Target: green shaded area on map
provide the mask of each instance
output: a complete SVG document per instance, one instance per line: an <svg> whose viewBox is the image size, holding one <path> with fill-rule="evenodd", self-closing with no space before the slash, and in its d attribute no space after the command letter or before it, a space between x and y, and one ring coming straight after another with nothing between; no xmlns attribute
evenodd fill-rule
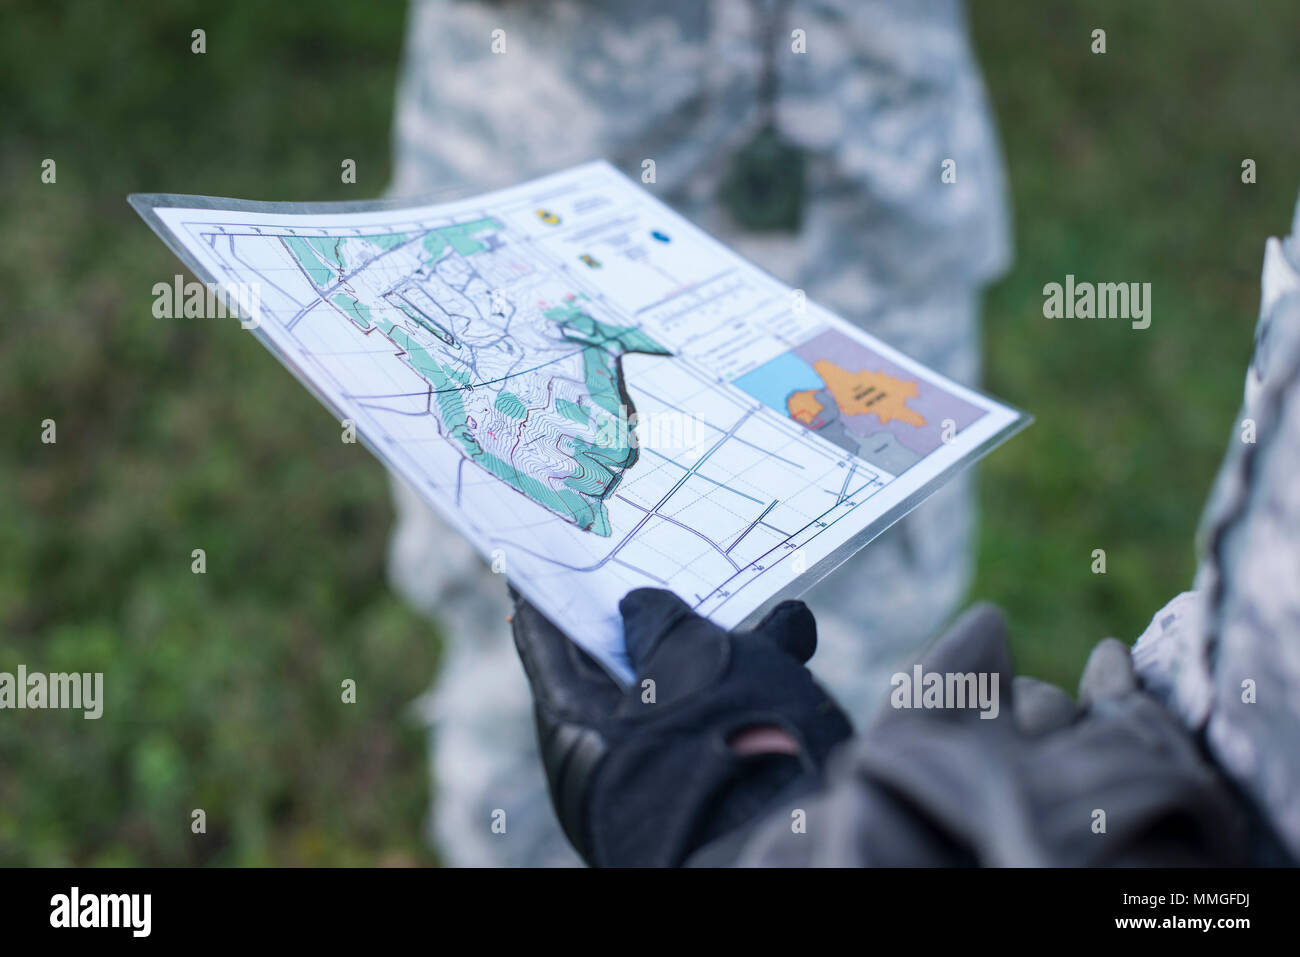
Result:
<svg viewBox="0 0 1300 957"><path fill-rule="evenodd" d="M594 403L615 417L626 414L630 423L635 410L626 394L618 359L630 352L667 356L672 354L639 329L600 322L584 311L585 294L544 311L545 317L555 322L565 339L582 345L582 361L585 386ZM633 440L636 425L630 424L627 428L610 430L603 435L613 435L612 443L596 445L577 437L572 437L570 452L579 468L566 480L566 485L591 498L599 512L599 526L591 529L603 535L610 535L608 517L603 500L614 491L626 470L636 463L639 453ZM556 410L569 416L569 411L560 409Z"/></svg>
<svg viewBox="0 0 1300 957"><path fill-rule="evenodd" d="M315 249L309 241L300 237L292 236L281 237L286 246L294 255L313 283L319 287L324 286L332 282L335 277L335 272L321 261Z"/></svg>
<svg viewBox="0 0 1300 957"><path fill-rule="evenodd" d="M416 324L447 345L455 349L460 349L461 345L450 332L440 324L428 318L404 302L398 302L397 307Z"/></svg>
<svg viewBox="0 0 1300 957"><path fill-rule="evenodd" d="M581 295L564 304L549 309L543 314L556 323L565 339L583 345L584 378L589 393L596 404L616 416L624 404L621 376L616 360L622 355L631 352L666 356L671 354L642 331L632 327L615 326L598 321L584 311L582 301L587 298Z"/></svg>
<svg viewBox="0 0 1300 957"><path fill-rule="evenodd" d="M330 236L285 236L279 237L294 256L315 286L323 288L341 280L348 271L364 267L368 259L375 255L370 247L377 247L380 255L414 239L415 233L377 233L369 235L342 234ZM469 256L487 249L487 245L478 234L501 229L503 224L492 216L480 219L433 229L424 234L422 245L427 255L426 264L435 262L448 246L461 256Z"/></svg>
<svg viewBox="0 0 1300 957"><path fill-rule="evenodd" d="M432 232L439 234L457 253L463 256L470 256L487 248L483 241L477 238L477 234L486 231L494 231L502 228L502 224L493 217L487 217L482 219L440 228Z"/></svg>
<svg viewBox="0 0 1300 957"><path fill-rule="evenodd" d="M497 396L494 406L497 410L510 417L519 420L525 419L527 415L527 408L519 397L508 391L502 390Z"/></svg>
<svg viewBox="0 0 1300 957"><path fill-rule="evenodd" d="M309 245L322 261L332 264L340 269L345 265L340 247L341 239L337 237L316 237L307 239Z"/></svg>
<svg viewBox="0 0 1300 957"><path fill-rule="evenodd" d="M404 243L411 238L409 234L382 234L366 237L369 241L379 246L382 250L387 251Z"/></svg>
<svg viewBox="0 0 1300 957"><path fill-rule="evenodd" d="M374 310L349 293L339 293L330 299L359 329L377 329L400 349L404 359L430 386L444 429L462 454L511 487L563 519L598 535L609 536L612 531L605 499L616 489L625 471L636 463L639 453L633 439L635 427L599 429L594 443L581 436L560 434L575 468L566 476L542 477L527 473L483 444L475 431L483 427L467 411L464 396L470 389L488 387L491 382L471 386L467 369L437 358L381 310ZM556 416L590 430L595 408L615 418L634 413L624 387L619 359L629 352L666 356L672 354L639 329L601 322L586 312L586 295L578 295L541 313L557 327L565 341L579 345L582 381L594 409L556 396L550 428ZM281 237L316 286L332 284L349 265L349 243L360 240L375 242L381 237ZM495 218L485 218L428 231L421 241L426 264L442 256L448 247L461 256L472 256L489 248L479 234L502 226ZM526 401L512 391L499 389L491 408L512 420L534 427ZM402 304L399 310L446 345L461 348L449 330L436 328ZM412 238L405 233L382 236L388 249ZM535 425L540 429L549 427L543 419ZM500 442L498 436L489 430L492 440Z"/></svg>
<svg viewBox="0 0 1300 957"><path fill-rule="evenodd" d="M342 292L333 297L332 302L342 310L351 319L363 329L369 330L372 326L370 308L353 297Z"/></svg>
<svg viewBox="0 0 1300 957"><path fill-rule="evenodd" d="M586 426L590 423L590 418L586 410L580 405L558 397L555 404L557 412L579 425Z"/></svg>
<svg viewBox="0 0 1300 957"><path fill-rule="evenodd" d="M477 235L481 233L501 229L503 225L493 217L486 217L478 220L430 230L425 234L422 245L427 255L424 260L427 265L438 260L449 245L454 252L467 257L484 250L488 247Z"/></svg>

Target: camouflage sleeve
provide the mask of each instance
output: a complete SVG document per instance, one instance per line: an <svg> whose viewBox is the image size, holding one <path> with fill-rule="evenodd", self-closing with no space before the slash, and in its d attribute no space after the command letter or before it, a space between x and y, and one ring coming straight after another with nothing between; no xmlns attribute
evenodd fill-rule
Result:
<svg viewBox="0 0 1300 957"><path fill-rule="evenodd" d="M1293 857L1300 854L1300 614L1300 410L1300 204L1291 238L1268 240L1265 251L1260 315L1255 332L1255 349L1246 378L1243 406L1201 522L1202 557L1194 591L1182 594L1159 612L1133 649L1134 663L1145 684L1192 728L1203 733L1215 759L1249 796Z"/></svg>
<svg viewBox="0 0 1300 957"><path fill-rule="evenodd" d="M1300 260L1300 207L1294 234L1283 243L1270 239L1266 252L1264 286L1255 352L1248 375L1245 404L1203 520L1204 557L1196 583L1206 602L1205 657L1210 666L1213 700L1206 729L1208 745L1222 767L1250 794L1293 857L1300 859L1300 481Z"/></svg>

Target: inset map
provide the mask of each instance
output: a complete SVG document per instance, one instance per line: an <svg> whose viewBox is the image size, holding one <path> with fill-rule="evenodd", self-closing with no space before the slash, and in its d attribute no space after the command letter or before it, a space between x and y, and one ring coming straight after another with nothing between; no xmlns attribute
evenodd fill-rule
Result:
<svg viewBox="0 0 1300 957"><path fill-rule="evenodd" d="M984 415L984 410L904 369L841 332L831 329L736 379L733 384L771 408L796 421L854 455L897 476L944 444L945 421L949 439Z"/></svg>

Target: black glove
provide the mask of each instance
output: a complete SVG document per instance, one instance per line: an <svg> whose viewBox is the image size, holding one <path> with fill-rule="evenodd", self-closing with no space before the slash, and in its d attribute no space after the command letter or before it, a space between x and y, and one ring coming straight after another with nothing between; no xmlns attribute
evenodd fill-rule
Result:
<svg viewBox="0 0 1300 957"><path fill-rule="evenodd" d="M698 615L671 592L638 588L621 601L627 651L638 676L632 687L620 688L597 663L512 590L514 638L534 693L539 741L557 815L574 848L592 865L678 865L695 849L741 825L756 820L773 800L799 789L815 787L829 751L853 732L848 719L803 667L816 648L816 622L803 602L782 602L751 632L728 632ZM770 745L733 747L737 739L768 738Z"/></svg>

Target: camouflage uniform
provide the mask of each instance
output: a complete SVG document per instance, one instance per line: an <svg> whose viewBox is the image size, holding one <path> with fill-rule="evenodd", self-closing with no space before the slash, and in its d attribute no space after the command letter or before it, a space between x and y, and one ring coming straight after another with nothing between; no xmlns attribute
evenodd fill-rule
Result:
<svg viewBox="0 0 1300 957"><path fill-rule="evenodd" d="M727 159L750 140L760 123L759 88L767 4L742 0L662 0L653 4L416 1L412 10L396 114L394 195L409 196L453 188L468 193L511 184L601 156L638 178L645 158L656 161L656 182L646 187L744 256L902 350L964 383L977 380L979 289L1006 267L1010 253L1001 161L959 0L812 0L791 4L779 40L776 123L783 136L807 151L807 184L802 227L797 234L749 234L736 226L716 198ZM445 625L449 652L429 707L438 797L433 834L451 864L556 863L574 859L551 817L532 732L531 700L506 628L506 589L409 489L394 485L398 516L389 563L397 589ZM934 632L958 603L969 577L973 528L972 483L962 476L808 594L823 636L814 668L859 722L870 714L894 664ZM494 808L507 810L507 836L493 835L488 825ZM807 52L792 52L793 30L803 30ZM505 54L490 50L495 30L504 30ZM955 183L940 180L947 159L954 160Z"/></svg>
<svg viewBox="0 0 1300 957"><path fill-rule="evenodd" d="M1300 594L1300 408L1300 208L1298 204L1290 238L1282 242L1271 238L1266 245L1260 314L1242 410L1205 511L1199 536L1203 554L1192 591L1183 593L1158 612L1132 651L1138 674L1203 740L1216 761L1238 784L1273 831L1255 849L1257 860L1275 836L1295 859L1300 860Z"/></svg>

